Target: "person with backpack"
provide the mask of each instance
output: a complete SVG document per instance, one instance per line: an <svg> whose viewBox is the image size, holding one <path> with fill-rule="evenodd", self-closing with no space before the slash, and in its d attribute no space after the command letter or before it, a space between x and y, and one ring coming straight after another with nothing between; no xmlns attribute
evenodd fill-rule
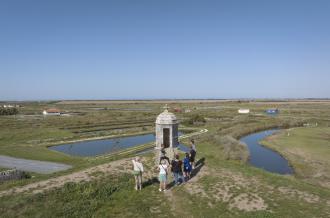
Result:
<svg viewBox="0 0 330 218"><path fill-rule="evenodd" d="M158 165L159 173L159 178L160 184L159 191L165 191L166 189L167 181L167 177L168 171L167 173L168 166L165 159L163 159L162 161L161 159L159 166Z"/></svg>
<svg viewBox="0 0 330 218"><path fill-rule="evenodd" d="M179 158L179 156L177 153L174 160L172 160L171 165L171 169L173 174L175 185L179 185L180 183L180 179L182 183L183 182L184 182L182 170L182 162Z"/></svg>
<svg viewBox="0 0 330 218"><path fill-rule="evenodd" d="M192 167L190 163L190 160L189 153L185 153L185 157L183 161L184 169L183 168L184 173L185 181L188 181L189 180L191 175Z"/></svg>
<svg viewBox="0 0 330 218"><path fill-rule="evenodd" d="M135 190L141 190L142 188L142 180L143 166L141 162L140 163L140 159L141 158L137 157L136 158L132 160L133 164L133 173L135 180Z"/></svg>
<svg viewBox="0 0 330 218"><path fill-rule="evenodd" d="M170 159L166 156L166 152L163 143L161 146L161 150L160 159L159 163L161 163L162 160L166 160L168 165L170 165Z"/></svg>

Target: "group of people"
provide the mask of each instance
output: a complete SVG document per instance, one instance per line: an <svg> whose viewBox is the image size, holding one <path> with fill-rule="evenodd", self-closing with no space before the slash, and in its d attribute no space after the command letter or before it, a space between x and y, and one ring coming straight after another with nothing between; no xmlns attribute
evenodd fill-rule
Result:
<svg viewBox="0 0 330 218"><path fill-rule="evenodd" d="M173 175L175 185L178 185L187 181L190 179L192 170L196 167L195 166L196 148L194 140L191 140L190 145L190 151L186 153L184 159L180 160L179 154L175 154L175 158L171 161L166 155L165 149L162 147L160 159L157 169L159 173L159 177L158 177L160 184L159 191L165 191L167 186L168 176L171 172ZM142 186L142 180L143 166L138 156L133 162L133 172L135 179L135 190L141 190Z"/></svg>
<svg viewBox="0 0 330 218"><path fill-rule="evenodd" d="M160 158L160 163L158 167L159 171L159 178L160 184L159 191L164 191L166 190L168 174L171 172L173 174L174 182L175 185L178 185L187 181L190 179L191 173L195 166L196 147L195 144L194 140L191 140L190 151L190 152L185 153L185 156L183 160L180 160L180 158L179 154L175 154L175 159L170 162L164 151L163 150L162 155Z"/></svg>

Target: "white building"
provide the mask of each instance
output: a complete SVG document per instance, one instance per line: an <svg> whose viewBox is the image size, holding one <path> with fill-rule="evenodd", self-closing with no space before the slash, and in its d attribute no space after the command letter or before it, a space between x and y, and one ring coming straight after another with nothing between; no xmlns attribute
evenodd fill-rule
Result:
<svg viewBox="0 0 330 218"><path fill-rule="evenodd" d="M14 108L16 106L12 105L3 105L4 108Z"/></svg>
<svg viewBox="0 0 330 218"><path fill-rule="evenodd" d="M43 111L43 115L57 115L57 116L61 115L61 114L60 110L56 109L48 109Z"/></svg>
<svg viewBox="0 0 330 218"><path fill-rule="evenodd" d="M249 114L250 113L250 109L239 109L238 112L240 114Z"/></svg>

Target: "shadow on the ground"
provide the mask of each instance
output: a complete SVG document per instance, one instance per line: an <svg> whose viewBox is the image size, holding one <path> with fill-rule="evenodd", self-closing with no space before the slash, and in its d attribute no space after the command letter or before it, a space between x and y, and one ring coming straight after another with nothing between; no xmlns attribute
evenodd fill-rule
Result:
<svg viewBox="0 0 330 218"><path fill-rule="evenodd" d="M157 183L158 185L159 183L159 181L157 177L153 177L151 178L150 178L142 183L142 187L144 188L152 185Z"/></svg>
<svg viewBox="0 0 330 218"><path fill-rule="evenodd" d="M197 175L205 164L205 159L204 157L200 159L196 162L195 167L192 171L191 174L190 179L188 181ZM173 181L171 182L167 185L168 190L169 189L170 189L174 187L175 186L175 182ZM183 184L185 183L180 183Z"/></svg>
<svg viewBox="0 0 330 218"><path fill-rule="evenodd" d="M205 165L205 159L204 157L200 159L196 162L195 167L196 168L192 170L191 177L192 178L198 174L203 166Z"/></svg>
<svg viewBox="0 0 330 218"><path fill-rule="evenodd" d="M170 189L174 187L175 186L175 182L173 181L167 184L167 189Z"/></svg>

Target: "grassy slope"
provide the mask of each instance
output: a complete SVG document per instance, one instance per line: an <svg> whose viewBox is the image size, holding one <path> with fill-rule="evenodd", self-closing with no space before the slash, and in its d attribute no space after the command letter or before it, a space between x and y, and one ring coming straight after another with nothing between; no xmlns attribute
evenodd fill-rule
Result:
<svg viewBox="0 0 330 218"><path fill-rule="evenodd" d="M297 128L283 131L279 134L270 137L263 141L264 144L282 153L286 157L287 157L297 173L297 176L315 184L318 184L330 188L330 127L321 127L315 128Z"/></svg>
<svg viewBox="0 0 330 218"><path fill-rule="evenodd" d="M185 189L176 189L177 195L183 202L187 202L187 199L192 199L194 206L191 208L193 217L213 217L217 216L222 217L314 217L325 217L330 215L329 205L330 195L330 190L315 186L309 185L291 176L282 176L266 172L235 161L224 161L225 156L218 153L222 149L219 145L211 144L205 142L198 147L199 155L206 158L207 167L211 173L198 181L198 185L193 185L191 190L200 190L193 194ZM247 194L246 198L251 199L261 197L268 206L267 210L247 212L240 211L235 208L230 210L230 204L244 194ZM313 197L319 200L312 202ZM309 195L310 199L302 197Z"/></svg>
<svg viewBox="0 0 330 218"><path fill-rule="evenodd" d="M148 183L141 192L136 192L133 188L134 181L131 175L104 176L92 182L80 184L68 184L63 188L36 195L19 195L1 198L1 206L0 213L5 217L19 216L26 217L134 217L253 217L326 217L330 215L329 206L330 190L309 185L293 177L286 177L265 172L235 161L225 161L222 156L217 154L218 146L202 142L198 147L198 158L205 157L205 164L194 180L183 186L176 187L166 193L158 193L158 183ZM259 202L262 198L262 204L266 206L265 210L247 212L232 206L237 199L243 202L242 196L249 202ZM152 164L152 158L145 164L148 172ZM223 197L228 195L228 199Z"/></svg>
<svg viewBox="0 0 330 218"><path fill-rule="evenodd" d="M29 196L3 199L1 212L3 217L21 216L26 217L90 217L93 215L97 217L145 217L149 212L151 208L155 208L156 214L161 213L166 210L166 201L163 196L158 194L158 190L153 187L146 187L143 192L132 192L132 183L131 176L124 175L119 177L109 177L89 183L81 184L75 184L71 183L67 184L61 189L54 190L44 194L38 194L33 196ZM29 204L24 203L29 201ZM42 208L47 208L46 210Z"/></svg>

